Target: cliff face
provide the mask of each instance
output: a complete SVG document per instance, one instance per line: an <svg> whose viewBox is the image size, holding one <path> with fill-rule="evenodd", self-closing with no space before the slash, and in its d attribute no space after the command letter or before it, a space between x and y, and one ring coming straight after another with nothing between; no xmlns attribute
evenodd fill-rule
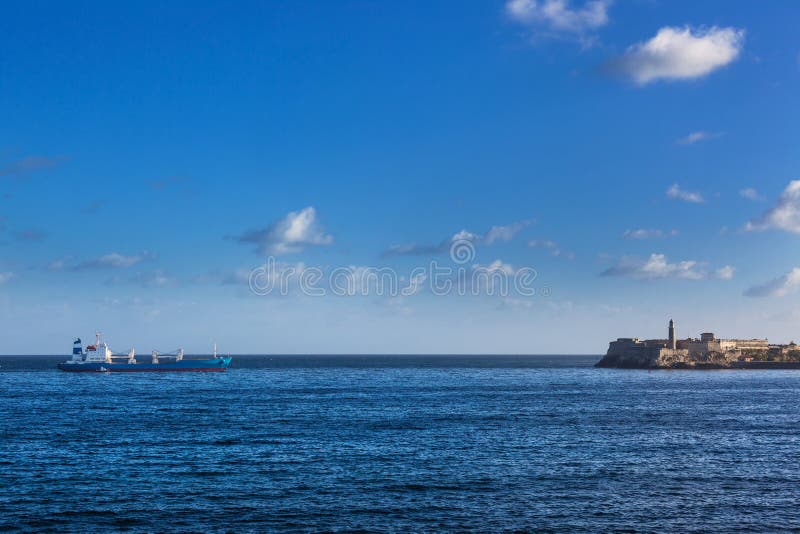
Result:
<svg viewBox="0 0 800 534"><path fill-rule="evenodd" d="M599 367L620 368L655 369L676 369L697 368L714 369L743 367L740 361L741 351L735 350L720 352L695 352L684 349L672 349L652 347L632 348L628 350L616 348L612 345L607 353L595 366Z"/></svg>
<svg viewBox="0 0 800 534"><path fill-rule="evenodd" d="M658 363L660 356L660 349L655 349L645 348L638 350L614 350L610 347L607 353L595 366L600 367L625 368L639 368L643 369L659 367Z"/></svg>

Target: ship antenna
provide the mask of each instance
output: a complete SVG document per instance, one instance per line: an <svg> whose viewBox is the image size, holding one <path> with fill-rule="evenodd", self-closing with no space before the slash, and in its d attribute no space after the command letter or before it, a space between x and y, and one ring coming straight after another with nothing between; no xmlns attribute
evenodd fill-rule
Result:
<svg viewBox="0 0 800 534"><path fill-rule="evenodd" d="M217 346L216 342L214 342L213 347L213 357L216 358L217 358Z"/></svg>

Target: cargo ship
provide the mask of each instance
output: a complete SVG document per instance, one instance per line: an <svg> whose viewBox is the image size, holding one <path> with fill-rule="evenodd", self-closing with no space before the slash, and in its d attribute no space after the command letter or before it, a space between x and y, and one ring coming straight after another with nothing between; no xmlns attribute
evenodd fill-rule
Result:
<svg viewBox="0 0 800 534"><path fill-rule="evenodd" d="M101 333L97 332L95 343L87 346L84 352L80 338L74 341L71 359L58 364L58 369L69 372L162 372L183 371L206 372L222 372L226 371L232 360L231 356L218 356L215 343L213 357L199 359L185 358L182 348L170 354L161 354L157 351L152 351L149 361L137 362L134 348L124 355L115 355L105 342L101 338Z"/></svg>

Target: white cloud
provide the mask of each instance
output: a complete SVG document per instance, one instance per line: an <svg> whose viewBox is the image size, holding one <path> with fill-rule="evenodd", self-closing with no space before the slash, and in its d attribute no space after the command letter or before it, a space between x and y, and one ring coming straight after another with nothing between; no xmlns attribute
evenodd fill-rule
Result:
<svg viewBox="0 0 800 534"><path fill-rule="evenodd" d="M544 239L546 240L532 240L528 242L528 246L532 248L543 248L553 250L558 250L558 244L554 241Z"/></svg>
<svg viewBox="0 0 800 534"><path fill-rule="evenodd" d="M5 284L9 281L15 276L14 273L10 272L0 272L0 285L4 285Z"/></svg>
<svg viewBox="0 0 800 534"><path fill-rule="evenodd" d="M718 279L724 280L728 280L732 279L735 273L735 268L731 266L727 265L714 271L714 277Z"/></svg>
<svg viewBox="0 0 800 534"><path fill-rule="evenodd" d="M449 243L452 243L458 241L467 241L474 242L480 240L481 238L479 235L466 230L462 230L455 234L450 238Z"/></svg>
<svg viewBox="0 0 800 534"><path fill-rule="evenodd" d="M611 0L589 0L579 6L573 7L570 0L509 0L506 4L506 10L513 19L519 22L544 31L552 33L572 34L581 35L604 26L608 23L608 8L611 3Z"/></svg>
<svg viewBox="0 0 800 534"><path fill-rule="evenodd" d="M800 233L800 180L793 180L787 186L780 196L776 204L757 219L748 222L745 226L745 230L750 231L759 231L769 229L778 229L794 233Z"/></svg>
<svg viewBox="0 0 800 534"><path fill-rule="evenodd" d="M552 256L557 257L563 256L569 259L574 259L575 255L573 252L562 250L558 243L552 240L546 239L542 239L538 240L532 240L528 242L528 246L532 248L541 248L549 251Z"/></svg>
<svg viewBox="0 0 800 534"><path fill-rule="evenodd" d="M640 279L652 279L673 278L698 280L704 278L705 274L697 269L700 264L696 261L691 260L669 263L665 255L653 253L648 259L643 261L637 258L625 257L616 265L601 273L606 276L622 276Z"/></svg>
<svg viewBox="0 0 800 534"><path fill-rule="evenodd" d="M712 132L702 131L695 131L697 132L692 132L686 136L679 139L677 141L678 144L686 145L690 145L702 141L712 139L719 136L721 134Z"/></svg>
<svg viewBox="0 0 800 534"><path fill-rule="evenodd" d="M488 265L484 266L477 264L473 265L473 270L484 270L488 272L496 272L505 274L511 276L515 274L516 270L512 265L505 263L498 259Z"/></svg>
<svg viewBox="0 0 800 534"><path fill-rule="evenodd" d="M75 270L104 269L116 269L127 268L152 258L154 255L148 250L136 255L124 255L116 252L112 252L98 257L83 261L74 267Z"/></svg>
<svg viewBox="0 0 800 534"><path fill-rule="evenodd" d="M739 195L743 198L754 201L758 201L763 200L763 197L759 194L757 190L753 188L744 188L739 191Z"/></svg>
<svg viewBox="0 0 800 534"><path fill-rule="evenodd" d="M760 285L754 286L745 291L745 296L758 297L782 297L795 292L800 288L800 267L796 267L780 277Z"/></svg>
<svg viewBox="0 0 800 534"><path fill-rule="evenodd" d="M497 241L503 241L507 242L512 240L517 233L530 224L530 221L522 221L503 226L492 226L483 239L486 244L490 245Z"/></svg>
<svg viewBox="0 0 800 534"><path fill-rule="evenodd" d="M303 262L297 262L293 263L268 260L265 264L250 268L242 268L220 271L213 271L194 279L196 283L216 283L226 286L244 286L255 290L255 294L261 294L284 295L297 289L299 281L308 266Z"/></svg>
<svg viewBox="0 0 800 534"><path fill-rule="evenodd" d="M667 190L666 194L668 198L693 203L703 203L704 199L699 192L694 192L681 189L678 183L674 184Z"/></svg>
<svg viewBox="0 0 800 534"><path fill-rule="evenodd" d="M637 84L641 86L657 80L682 80L700 78L735 61L742 50L745 31L730 27L725 28L713 27L706 29L694 29L688 27L662 27L652 39L630 46L623 55L614 62L613 66L628 76Z"/></svg>
<svg viewBox="0 0 800 534"><path fill-rule="evenodd" d="M524 220L505 225L493 225L483 236L464 229L445 239L438 244L425 244L421 245L413 243L393 245L383 252L384 257L411 255L433 255L447 253L455 241L467 241L476 245L481 244L490 245L501 241L506 242L510 241L523 229L534 222L530 220Z"/></svg>
<svg viewBox="0 0 800 534"><path fill-rule="evenodd" d="M510 280L517 271L513 266L498 259L485 266L476 263L472 267L472 272L469 281L473 294L483 291L490 295L497 293L503 296L506 296L510 287Z"/></svg>
<svg viewBox="0 0 800 534"><path fill-rule="evenodd" d="M67 268L69 262L71 258L69 257L63 257L65 258L60 258L52 261L46 266L46 270L54 272L62 271Z"/></svg>
<svg viewBox="0 0 800 534"><path fill-rule="evenodd" d="M307 207L297 212L290 212L283 218L266 228L248 231L233 238L242 243L254 243L257 247L257 252L261 254L273 254L277 255L300 252L307 246L322 245L327 245L333 242L333 237L325 233L317 221L316 211L314 207Z"/></svg>
<svg viewBox="0 0 800 534"><path fill-rule="evenodd" d="M351 265L347 267L340 267L331 272L328 278L332 293L339 296L397 296L401 289L399 278L394 270L386 267L360 266ZM416 278L416 282L421 283L423 279Z"/></svg>
<svg viewBox="0 0 800 534"><path fill-rule="evenodd" d="M157 270L155 271L138 273L129 279L130 282L146 288L160 288L173 286L177 284L179 281L162 270Z"/></svg>
<svg viewBox="0 0 800 534"><path fill-rule="evenodd" d="M638 240L665 237L673 237L679 234L678 230L674 229L668 231L664 231L659 229L643 229L627 230L624 232L623 237L627 239L640 239Z"/></svg>

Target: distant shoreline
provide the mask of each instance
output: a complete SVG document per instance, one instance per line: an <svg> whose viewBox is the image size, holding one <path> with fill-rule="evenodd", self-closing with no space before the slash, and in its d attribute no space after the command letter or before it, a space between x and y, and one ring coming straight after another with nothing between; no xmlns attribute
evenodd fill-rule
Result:
<svg viewBox="0 0 800 534"><path fill-rule="evenodd" d="M233 352L231 354L239 358L257 357L261 358L266 357L379 357L586 357L586 358L603 356L597 353L562 353L558 354L538 353L488 353L484 354L478 353L296 353L249 353L241 354ZM68 357L68 355L54 354L0 354L0 358L9 357L19 358L24 357L38 358L43 357L49 358ZM187 353L186 356L210 356L207 354L195 353Z"/></svg>
<svg viewBox="0 0 800 534"><path fill-rule="evenodd" d="M734 362L728 365L724 365L711 363L700 363L692 364L680 363L669 366L651 366L621 363L612 363L604 362L605 357L595 364L595 368L603 368L649 370L696 370L700 371L709 370L783 370L800 369L800 362L757 361L746 362L744 361Z"/></svg>

